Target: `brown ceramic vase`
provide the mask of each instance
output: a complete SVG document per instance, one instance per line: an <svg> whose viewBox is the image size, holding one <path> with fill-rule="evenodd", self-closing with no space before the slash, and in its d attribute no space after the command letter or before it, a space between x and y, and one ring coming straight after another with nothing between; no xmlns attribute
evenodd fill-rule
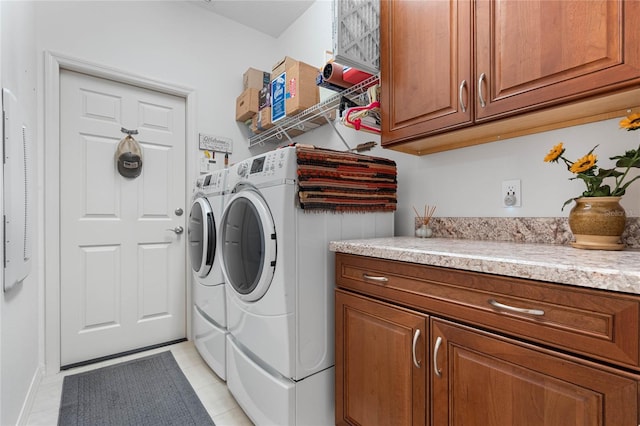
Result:
<svg viewBox="0 0 640 426"><path fill-rule="evenodd" d="M624 209L619 203L621 197L583 197L576 199L576 203L569 215L569 226L576 240L571 246L583 249L616 250L620 250L624 248L620 237L624 231L626 222L626 214Z"/></svg>

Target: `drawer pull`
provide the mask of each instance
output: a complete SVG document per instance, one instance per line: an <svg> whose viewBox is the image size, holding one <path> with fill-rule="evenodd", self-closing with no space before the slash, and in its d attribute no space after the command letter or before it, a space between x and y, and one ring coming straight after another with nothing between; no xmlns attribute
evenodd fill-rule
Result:
<svg viewBox="0 0 640 426"><path fill-rule="evenodd" d="M383 276L372 276L365 274L363 274L363 278L367 280L383 283L387 283L388 282L388 278Z"/></svg>
<svg viewBox="0 0 640 426"><path fill-rule="evenodd" d="M413 363L417 368L421 368L420 363L421 362L417 360L416 355L416 348L418 339L421 333L419 329L417 329L414 334L412 348Z"/></svg>
<svg viewBox="0 0 640 426"><path fill-rule="evenodd" d="M437 363L438 355L439 350L442 343L442 337L438 336L435 343L433 354L433 366L435 375L439 378L443 377L442 376L441 369L439 368Z"/></svg>
<svg viewBox="0 0 640 426"><path fill-rule="evenodd" d="M537 316L542 316L546 313L542 310L538 309L528 309L515 307L504 304L498 302L494 299L488 299L488 303L494 307L500 309L519 313Z"/></svg>

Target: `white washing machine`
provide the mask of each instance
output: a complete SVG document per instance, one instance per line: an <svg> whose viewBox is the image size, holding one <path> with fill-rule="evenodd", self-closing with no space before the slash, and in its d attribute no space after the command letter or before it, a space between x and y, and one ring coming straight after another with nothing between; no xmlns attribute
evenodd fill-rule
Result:
<svg viewBox="0 0 640 426"><path fill-rule="evenodd" d="M197 349L204 360L219 377L226 381L226 303L224 277L222 272L219 239L219 225L224 205L226 178L229 170L225 169L200 176L196 181L188 224L188 244L189 260L192 271L192 295L193 299L192 314L192 338Z"/></svg>
<svg viewBox="0 0 640 426"><path fill-rule="evenodd" d="M259 425L325 425L334 423L334 258L328 247L329 241L354 238L383 237L393 236L393 213L328 213L306 212L297 206L297 171L295 147L286 147L240 162L230 169L227 188L232 188L222 217L221 228L222 267L227 289L227 382L228 388L253 422Z"/></svg>

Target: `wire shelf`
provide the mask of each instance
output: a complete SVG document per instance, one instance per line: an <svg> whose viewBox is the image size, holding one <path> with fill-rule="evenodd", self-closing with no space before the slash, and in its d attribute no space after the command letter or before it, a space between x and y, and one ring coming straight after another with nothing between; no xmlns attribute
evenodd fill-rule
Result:
<svg viewBox="0 0 640 426"><path fill-rule="evenodd" d="M254 135L249 138L249 147L263 144L267 142L291 140L291 137L314 129L324 124L328 123L332 124L330 116L332 111L338 108L343 98L347 98L351 101L360 105L367 102L365 99L367 88L379 83L379 75L374 75L351 87L335 94L323 101L291 117L287 117L279 121L271 128L263 132Z"/></svg>

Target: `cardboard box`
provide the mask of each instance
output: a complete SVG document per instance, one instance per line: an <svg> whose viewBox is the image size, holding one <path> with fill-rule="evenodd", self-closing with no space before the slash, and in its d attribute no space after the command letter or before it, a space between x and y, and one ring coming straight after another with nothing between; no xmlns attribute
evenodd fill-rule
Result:
<svg viewBox="0 0 640 426"><path fill-rule="evenodd" d="M256 114L258 113L258 107L259 89L253 88L248 88L237 98L236 103L236 121L240 121L244 122L252 118Z"/></svg>
<svg viewBox="0 0 640 426"><path fill-rule="evenodd" d="M271 76L271 81L277 76L278 76L294 65L298 61L290 57L286 56L285 57L273 65Z"/></svg>
<svg viewBox="0 0 640 426"><path fill-rule="evenodd" d="M274 126L271 120L271 107L265 107L256 114L257 128L262 131L270 129Z"/></svg>
<svg viewBox="0 0 640 426"><path fill-rule="evenodd" d="M316 77L318 73L318 69L308 64L302 62L298 62L286 69L286 112L287 116L294 115L302 111L319 103L319 89L316 83Z"/></svg>
<svg viewBox="0 0 640 426"><path fill-rule="evenodd" d="M263 130L259 128L258 127L258 114L257 114L252 117L250 126L249 127L252 132L252 133L257 134L261 133Z"/></svg>
<svg viewBox="0 0 640 426"><path fill-rule="evenodd" d="M249 88L255 88L259 90L266 86L268 86L271 80L271 74L268 72L259 70L252 68L248 68L243 75L243 89L245 90Z"/></svg>
<svg viewBox="0 0 640 426"><path fill-rule="evenodd" d="M319 103L319 89L316 83L316 79L318 72L317 68L308 64L287 57L274 66L274 71L283 70L279 73L272 73L271 92L271 100L272 122L276 122L284 117L294 115L306 109Z"/></svg>

